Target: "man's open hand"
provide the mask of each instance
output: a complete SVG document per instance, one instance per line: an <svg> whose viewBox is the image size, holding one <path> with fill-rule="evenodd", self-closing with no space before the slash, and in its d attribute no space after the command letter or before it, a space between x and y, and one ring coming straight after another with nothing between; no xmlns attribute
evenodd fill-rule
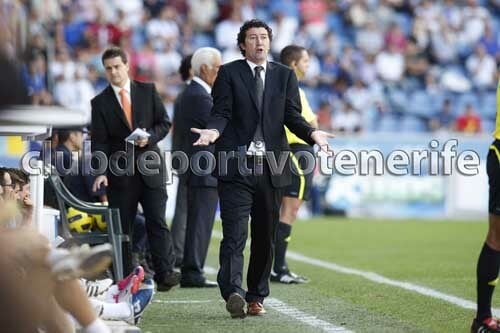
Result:
<svg viewBox="0 0 500 333"><path fill-rule="evenodd" d="M200 134L200 135L199 139L195 142L192 144L195 146L207 146L217 140L219 136L219 132L217 130L209 129L205 129L191 128L191 132Z"/></svg>
<svg viewBox="0 0 500 333"><path fill-rule="evenodd" d="M335 136L334 134L326 132L326 131L319 130L315 130L311 133L311 137L320 148L322 150L326 152L330 151L332 150L330 146L329 147L328 139L330 138L334 138Z"/></svg>

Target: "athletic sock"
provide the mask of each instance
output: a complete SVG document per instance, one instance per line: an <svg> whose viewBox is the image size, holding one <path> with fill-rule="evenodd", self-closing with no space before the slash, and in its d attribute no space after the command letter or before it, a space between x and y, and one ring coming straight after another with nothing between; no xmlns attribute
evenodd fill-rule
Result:
<svg viewBox="0 0 500 333"><path fill-rule="evenodd" d="M495 287L498 282L498 275L500 267L500 251L497 251L491 248L485 243L483 247L478 260L477 269L477 319L482 322L484 319L492 316L491 311L491 304L493 292Z"/></svg>
<svg viewBox="0 0 500 333"><path fill-rule="evenodd" d="M285 259L288 244L291 231L291 225L281 222L279 222L277 230L275 246L274 272L279 273L288 272L288 266L286 262L286 257Z"/></svg>

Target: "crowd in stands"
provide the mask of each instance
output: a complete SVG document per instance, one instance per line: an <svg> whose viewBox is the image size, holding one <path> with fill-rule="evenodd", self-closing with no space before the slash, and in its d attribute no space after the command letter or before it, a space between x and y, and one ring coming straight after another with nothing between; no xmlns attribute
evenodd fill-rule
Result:
<svg viewBox="0 0 500 333"><path fill-rule="evenodd" d="M23 60L23 76L34 104L57 104L87 111L90 117L90 99L106 85L100 58L103 49L111 44L121 45L130 55L131 76L139 80L151 80L155 82L169 111L183 83L177 72L182 58L201 46L214 46L222 51L224 63L242 57L236 45L236 35L243 21L255 17L268 21L273 29L272 55L275 60L283 46L293 43L307 47L311 56L311 66L303 86L313 109L318 115L320 126L325 129L349 133L380 131L457 131L471 133L485 133L493 130L496 110L495 93L498 80L500 0L337 0L283 0L279 1L249 0L4 0L0 30L8 42L7 49L11 56Z"/></svg>

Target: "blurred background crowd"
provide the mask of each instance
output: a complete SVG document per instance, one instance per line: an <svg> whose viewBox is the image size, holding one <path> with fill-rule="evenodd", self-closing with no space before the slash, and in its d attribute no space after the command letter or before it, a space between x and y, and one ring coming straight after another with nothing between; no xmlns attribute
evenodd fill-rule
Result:
<svg viewBox="0 0 500 333"><path fill-rule="evenodd" d="M106 86L100 59L103 49L111 44L121 45L129 53L131 74L135 79L155 82L170 113L182 83L178 70L182 57L203 46L215 46L223 52L223 63L242 57L236 45L236 36L243 21L255 17L265 20L273 29L272 54L275 60L283 46L294 43L307 47L311 56L311 66L302 85L323 129L349 133L368 132L400 132L457 131L474 134L493 131L495 118L495 93L498 78L499 48L500 0L284 0L278 1L248 0L0 0L0 33L5 41L2 46L10 57L21 60L22 74L33 104L66 106L87 111L90 119L90 99Z"/></svg>

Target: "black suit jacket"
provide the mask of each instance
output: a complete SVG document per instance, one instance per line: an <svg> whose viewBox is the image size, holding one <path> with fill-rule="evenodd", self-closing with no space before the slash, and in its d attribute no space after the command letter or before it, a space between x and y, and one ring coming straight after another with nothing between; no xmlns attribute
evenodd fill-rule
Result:
<svg viewBox="0 0 500 333"><path fill-rule="evenodd" d="M141 174L146 186L153 188L165 186L166 180L165 165L163 157L157 143L167 135L171 124L162 101L153 83L131 81L131 100L133 124L132 129L129 127L123 111L113 90L110 85L91 100L92 110L91 136L92 144L92 151L103 151L108 158L117 152L126 150L126 144L129 152L133 145L125 143L125 139L135 128L145 128L150 135L148 145L142 148L134 145L134 160L137 161L144 152L155 152L160 158L159 164L148 167L157 170L156 174L148 176ZM129 181L129 176L115 176L108 167L107 171L109 186L115 188L125 188ZM138 167L134 164L135 174L140 173ZM120 166L125 166L122 162Z"/></svg>
<svg viewBox="0 0 500 333"><path fill-rule="evenodd" d="M217 155L221 152L238 151L242 147L248 147L253 138L258 122L260 118L256 103L254 74L245 59L233 61L220 67L212 92L214 106L206 128L211 129L217 129L221 135L216 142L215 150ZM274 62L268 62L266 70L265 83L262 111L262 128L267 151L273 153L278 164L281 151L289 151L284 129L284 124L299 137L310 144L315 144L309 136L314 129L304 120L301 114L301 107L297 79L294 73L290 68ZM272 175L271 180L274 187L282 187L288 185L291 181L291 173L287 162L282 174ZM227 174L217 173L218 177L223 180L231 180L238 171L238 164L236 159L230 159L227 165Z"/></svg>
<svg viewBox="0 0 500 333"><path fill-rule="evenodd" d="M205 152L214 153L214 144L207 147L197 146L192 145L198 139L199 135L191 132L189 128L205 128L213 106L212 97L200 84L193 80L187 87L182 94L179 100L178 106L180 111L178 119L185 128L185 133L182 133L189 141L187 152L190 159L199 152ZM192 164L187 173L187 184L190 186L217 187L217 179L210 174L206 175L198 175L192 172ZM199 165L203 170L207 170L207 164L205 159L201 158L199 161Z"/></svg>

